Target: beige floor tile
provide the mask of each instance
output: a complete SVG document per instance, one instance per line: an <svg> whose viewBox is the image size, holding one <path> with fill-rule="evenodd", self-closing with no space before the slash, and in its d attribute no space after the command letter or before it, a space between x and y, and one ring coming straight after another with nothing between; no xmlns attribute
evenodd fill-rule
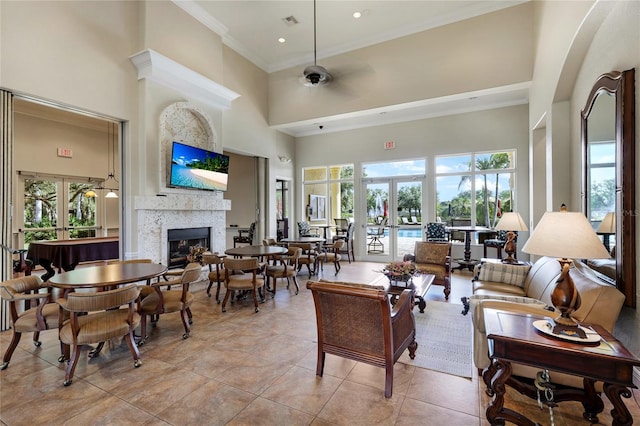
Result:
<svg viewBox="0 0 640 426"><path fill-rule="evenodd" d="M385 389L385 381L386 373L384 368L374 366L362 363L357 363L346 378L346 380L380 389L382 393ZM394 366L393 385L393 394L402 395L406 395L416 367L397 362Z"/></svg>
<svg viewBox="0 0 640 426"><path fill-rule="evenodd" d="M478 417L452 410L413 399L409 396L406 396L395 425L399 426L428 425L468 426L480 424Z"/></svg>
<svg viewBox="0 0 640 426"><path fill-rule="evenodd" d="M376 388L359 384L353 382L345 381L338 389L318 415L319 418L335 425L393 425L400 411L404 396L394 394L388 399L384 397L384 392Z"/></svg>
<svg viewBox="0 0 640 426"><path fill-rule="evenodd" d="M343 380L327 375L321 378L316 376L314 371L299 367L294 367L274 382L261 396L267 399L310 414L317 415L322 408L336 391L343 381Z"/></svg>
<svg viewBox="0 0 640 426"><path fill-rule="evenodd" d="M416 368L407 394L412 398L438 406L472 415L477 417L479 415L478 410L478 400L477 381L469 379L446 374L426 369Z"/></svg>
<svg viewBox="0 0 640 426"><path fill-rule="evenodd" d="M183 397L158 414L159 418L175 425L223 425L230 421L249 405L257 396L213 380L209 380L191 393Z"/></svg>
<svg viewBox="0 0 640 426"><path fill-rule="evenodd" d="M263 398L257 398L237 416L227 424L231 426L244 425L279 425L286 424L287 426L306 425L310 424L313 419L313 416Z"/></svg>

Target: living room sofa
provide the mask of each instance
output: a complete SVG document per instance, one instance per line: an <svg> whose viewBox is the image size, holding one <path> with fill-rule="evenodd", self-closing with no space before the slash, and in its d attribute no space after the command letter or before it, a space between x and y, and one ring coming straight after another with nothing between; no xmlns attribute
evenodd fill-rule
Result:
<svg viewBox="0 0 640 426"><path fill-rule="evenodd" d="M484 322L483 309L490 308L555 317L560 314L552 310L551 295L561 271L560 265L556 258L542 257L529 267L523 266L524 272L522 282L516 282L518 273L522 274L522 270L512 274L493 274L495 276L512 277L511 283L481 279L493 275L482 271L482 268L500 268L494 264L482 264L477 268L473 283L473 295L470 299L470 306L474 328L473 338L474 364L480 371L489 366L488 345ZM626 296L612 286L599 279L593 271L581 262L576 261L570 273L581 297L581 307L573 313L573 318L585 323L599 324L612 333ZM551 372L551 376L554 383L581 389L583 385L580 377ZM527 366L513 364L513 375L528 378L535 377L538 370Z"/></svg>

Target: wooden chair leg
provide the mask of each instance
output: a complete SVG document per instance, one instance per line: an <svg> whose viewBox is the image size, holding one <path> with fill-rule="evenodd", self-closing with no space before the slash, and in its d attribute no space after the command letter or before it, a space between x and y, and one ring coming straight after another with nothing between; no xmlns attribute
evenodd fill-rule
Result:
<svg viewBox="0 0 640 426"><path fill-rule="evenodd" d="M13 332L12 339L7 350L4 355L3 359L3 363L0 367L0 370L3 370L7 368L13 353L15 350L21 338L22 333Z"/></svg>

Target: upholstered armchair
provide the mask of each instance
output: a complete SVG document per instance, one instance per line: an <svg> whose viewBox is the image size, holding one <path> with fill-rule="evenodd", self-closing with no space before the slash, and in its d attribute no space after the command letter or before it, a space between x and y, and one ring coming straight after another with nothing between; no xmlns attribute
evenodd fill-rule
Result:
<svg viewBox="0 0 640 426"><path fill-rule="evenodd" d="M415 242L414 254L408 254L403 257L405 261L409 260L414 262L419 273L432 274L435 276L433 284L444 286L444 292L445 298L447 301L450 293L451 271L451 243L439 242Z"/></svg>
<svg viewBox="0 0 640 426"><path fill-rule="evenodd" d="M415 319L412 311L413 301L411 290L404 290L396 303L392 308L387 294L382 287L360 284L320 281L309 281L306 286L313 294L316 312L318 340L318 349L316 374L322 378L326 353L335 355L372 365L385 369L385 397L391 397L393 384L393 367L404 351L409 348L409 358L414 359L417 346L415 339Z"/></svg>
<svg viewBox="0 0 640 426"><path fill-rule="evenodd" d="M252 245L253 243L254 235L256 226L256 222L252 222L248 230L238 230L238 235L233 237L234 249L237 244L245 244Z"/></svg>
<svg viewBox="0 0 640 426"><path fill-rule="evenodd" d="M0 370L6 369L23 333L33 333L33 343L35 347L40 347L39 333L46 330L57 329L59 322L59 309L57 304L52 303L50 292L38 292L49 288L38 276L32 275L9 280L0 284L0 297L8 303L12 327L12 337L3 358L3 362L0 366ZM61 354L60 363L65 359Z"/></svg>
<svg viewBox="0 0 640 426"><path fill-rule="evenodd" d="M319 234L316 229L312 229L307 221L299 221L298 223L297 221L298 229L298 236L301 237L317 237L320 235Z"/></svg>
<svg viewBox="0 0 640 426"><path fill-rule="evenodd" d="M61 311L70 312L70 318L61 324L59 334L61 342L65 344L65 358L68 358L69 346L73 346L72 354L66 370L64 385L67 386L71 384L80 353L80 346L95 343L100 343L113 338L120 338L124 337L134 360L134 368L141 366L140 354L134 339L134 331L140 322L140 316L135 309L140 290L136 284L130 284L113 290L98 292L70 292L66 297L57 300ZM126 309L120 308L126 305Z"/></svg>
<svg viewBox="0 0 640 426"><path fill-rule="evenodd" d="M427 241L434 242L449 242L448 233L446 230L446 224L443 222L430 222L432 223L427 223L426 228L426 237Z"/></svg>

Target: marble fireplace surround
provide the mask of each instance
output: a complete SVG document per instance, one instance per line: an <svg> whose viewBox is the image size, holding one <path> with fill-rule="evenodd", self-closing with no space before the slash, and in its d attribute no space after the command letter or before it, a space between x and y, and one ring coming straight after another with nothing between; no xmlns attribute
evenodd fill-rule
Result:
<svg viewBox="0 0 640 426"><path fill-rule="evenodd" d="M226 233L225 220L226 210L230 210L231 201L222 199L222 194L217 193L207 197L177 194L168 194L164 196L143 196L135 197L135 208L138 214L139 227L137 233L139 258L149 258L156 262L168 264L167 254L168 250L168 229L184 229L204 227L210 227L210 250L223 253L226 247Z"/></svg>

